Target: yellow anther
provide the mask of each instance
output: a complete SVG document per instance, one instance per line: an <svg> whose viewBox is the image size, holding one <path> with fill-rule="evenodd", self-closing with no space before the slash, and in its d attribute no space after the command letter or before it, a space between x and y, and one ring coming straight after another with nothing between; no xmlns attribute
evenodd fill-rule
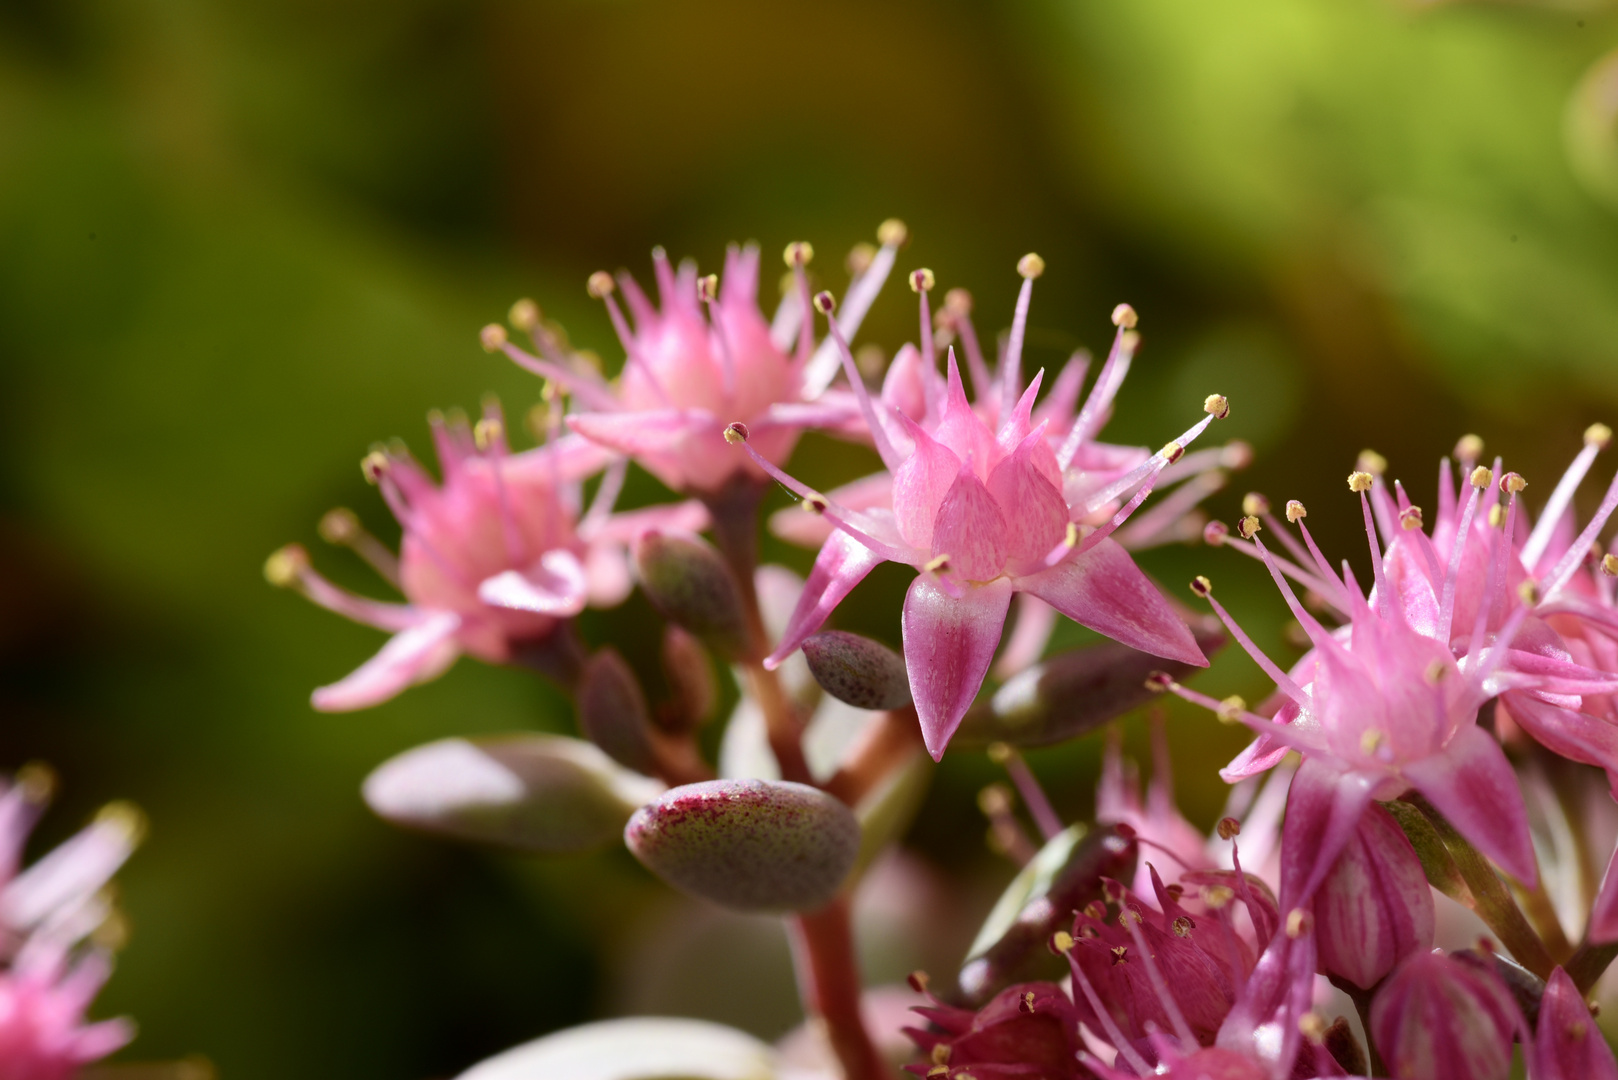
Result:
<svg viewBox="0 0 1618 1080"><path fill-rule="evenodd" d="M1312 913L1300 908L1290 911L1286 919L1285 930L1288 938L1295 940L1311 932L1314 925L1314 919Z"/></svg>
<svg viewBox="0 0 1618 1080"><path fill-rule="evenodd" d="M1501 478L1501 490L1509 494L1517 494L1526 488L1527 482L1521 475L1515 472L1508 472Z"/></svg>
<svg viewBox="0 0 1618 1080"><path fill-rule="evenodd" d="M1440 660L1433 660L1424 671L1424 677L1428 683L1435 686L1448 677L1451 669L1449 665Z"/></svg>
<svg viewBox="0 0 1618 1080"><path fill-rule="evenodd" d="M1374 481L1373 475L1369 471L1357 470L1350 474L1347 481L1349 489L1356 493L1362 493L1370 490Z"/></svg>
<svg viewBox="0 0 1618 1080"><path fill-rule="evenodd" d="M47 764L40 762L29 762L18 768L13 777L13 784L25 800L36 805L42 805L51 799L58 787L58 777L54 770Z"/></svg>
<svg viewBox="0 0 1618 1080"><path fill-rule="evenodd" d="M482 328L479 335L481 345L484 350L491 353L498 351L508 342L508 335L504 326L496 323L490 323Z"/></svg>
<svg viewBox="0 0 1618 1080"><path fill-rule="evenodd" d="M1492 470L1482 466L1475 467L1469 477L1469 482L1472 487L1481 490L1489 485L1492 475Z"/></svg>
<svg viewBox="0 0 1618 1080"><path fill-rule="evenodd" d="M1032 279L1040 277L1045 269L1045 262L1042 257L1034 253L1027 253L1019 259L1017 265L1017 272L1026 279Z"/></svg>
<svg viewBox="0 0 1618 1080"><path fill-rule="evenodd" d="M921 268L912 272L909 276L909 283L913 292L918 293L930 292L935 286L935 276L929 268Z"/></svg>
<svg viewBox="0 0 1618 1080"><path fill-rule="evenodd" d="M882 222L878 227L876 234L879 242L885 246L899 247L907 243L909 238L907 226L900 220L896 218L891 218Z"/></svg>
<svg viewBox="0 0 1618 1080"><path fill-rule="evenodd" d="M1203 406L1204 412L1218 419L1228 418L1230 411L1229 400L1222 394L1210 394L1205 399ZM1243 468L1251 458L1250 448L1244 443L1231 443L1226 448L1227 452L1236 447L1239 461L1221 462L1232 468Z"/></svg>
<svg viewBox="0 0 1618 1080"><path fill-rule="evenodd" d="M1051 939L1051 943L1057 952L1064 953L1069 951L1073 948L1075 943L1071 934L1066 931L1057 931Z"/></svg>
<svg viewBox="0 0 1618 1080"><path fill-rule="evenodd" d="M834 312L836 307L835 297L828 291L823 290L814 296L813 303L816 310L823 314L830 314Z"/></svg>
<svg viewBox="0 0 1618 1080"><path fill-rule="evenodd" d="M1237 529L1238 535L1243 539L1251 540L1262 528L1261 520L1257 516L1249 515L1239 519Z"/></svg>
<svg viewBox="0 0 1618 1080"><path fill-rule="evenodd" d="M513 326L525 332L532 332L541 322L542 314L536 302L529 298L522 298L513 303L508 314L508 319Z"/></svg>
<svg viewBox="0 0 1618 1080"><path fill-rule="evenodd" d="M265 578L271 585L281 588L293 586L299 581L302 573L309 565L307 553L300 544L289 544L271 554L265 562L263 570Z"/></svg>
<svg viewBox="0 0 1618 1080"><path fill-rule="evenodd" d="M1366 449L1361 451L1356 460L1356 469L1370 473L1374 476L1384 475L1388 464L1385 457L1374 450Z"/></svg>
<svg viewBox="0 0 1618 1080"><path fill-rule="evenodd" d="M1507 512L1504 506L1497 504L1489 508L1488 521L1489 526L1497 528L1503 525Z"/></svg>
<svg viewBox="0 0 1618 1080"><path fill-rule="evenodd" d="M1267 497L1257 492L1250 492L1243 497L1242 504L1243 515L1256 516L1268 514L1271 509L1271 504Z"/></svg>
<svg viewBox="0 0 1618 1080"><path fill-rule="evenodd" d="M790 243L785 247L783 256L785 264L790 268L800 266L807 266L812 260L814 252L811 243L799 241Z"/></svg>
<svg viewBox="0 0 1618 1080"><path fill-rule="evenodd" d="M1305 506L1300 500L1289 500L1286 505L1285 511L1286 517L1289 523L1295 523L1307 516L1307 511Z"/></svg>
<svg viewBox="0 0 1618 1080"><path fill-rule="evenodd" d="M1610 443L1613 433L1610 427L1601 423L1594 423L1585 430L1582 441L1588 446L1593 446L1603 450Z"/></svg>
<svg viewBox="0 0 1618 1080"><path fill-rule="evenodd" d="M1193 922L1189 917L1183 916L1179 916L1172 922L1171 927L1175 935L1180 938L1185 938L1189 937L1194 926Z"/></svg>
<svg viewBox="0 0 1618 1080"><path fill-rule="evenodd" d="M1227 816L1220 819L1216 827L1217 834L1221 840L1229 841L1234 837L1239 835L1241 831L1241 824L1236 818Z"/></svg>
<svg viewBox="0 0 1618 1080"><path fill-rule="evenodd" d="M1179 460L1184 453L1184 448L1178 441L1169 441L1158 453L1169 463L1173 463Z"/></svg>
<svg viewBox="0 0 1618 1080"><path fill-rule="evenodd" d="M861 241L853 245L845 259L845 267L851 277L856 277L866 272L875 260L877 248L868 242ZM784 279L783 295L795 284L796 276L789 272Z"/></svg>
<svg viewBox="0 0 1618 1080"><path fill-rule="evenodd" d="M1126 330L1121 336L1119 341L1120 349L1125 355L1132 356L1139 346L1141 339L1140 334L1133 330Z"/></svg>
<svg viewBox="0 0 1618 1080"><path fill-rule="evenodd" d="M1174 679L1168 673L1160 671L1154 671L1149 673L1144 682L1145 688L1155 693L1167 692L1176 686Z"/></svg>
<svg viewBox="0 0 1618 1080"><path fill-rule="evenodd" d="M1606 576L1613 577L1618 577L1618 555L1610 553L1604 556L1601 561L1601 570Z"/></svg>
<svg viewBox="0 0 1618 1080"><path fill-rule="evenodd" d="M1360 750L1367 755L1374 755L1380 750L1386 741L1386 733L1380 730L1372 728L1363 732L1360 739Z"/></svg>
<svg viewBox="0 0 1618 1080"><path fill-rule="evenodd" d="M1541 601L1542 595L1538 583L1530 579L1522 582L1518 587L1518 594L1523 603L1530 607L1537 607Z"/></svg>
<svg viewBox="0 0 1618 1080"><path fill-rule="evenodd" d="M996 741L987 746L986 753L990 761L1001 766L1011 759L1014 753L1013 747L1002 741Z"/></svg>
<svg viewBox="0 0 1618 1080"><path fill-rule="evenodd" d="M970 314L973 306L973 300L969 291L963 288L957 287L947 291L944 300L944 309L954 315L959 316Z"/></svg>
<svg viewBox="0 0 1618 1080"><path fill-rule="evenodd" d="M1066 526L1064 537L1064 545L1069 548L1076 547L1080 539L1078 526L1075 522L1069 521Z"/></svg>
<svg viewBox="0 0 1618 1080"><path fill-rule="evenodd" d="M1320 1043L1325 1037L1328 1027L1326 1020L1317 1012L1310 1011L1305 1013L1297 1020L1300 1033L1311 1042Z"/></svg>
<svg viewBox="0 0 1618 1080"><path fill-rule="evenodd" d="M1112 966L1128 963L1128 946L1119 946L1111 949L1112 957Z"/></svg>
<svg viewBox="0 0 1618 1080"><path fill-rule="evenodd" d="M603 299L613 293L615 285L612 275L605 271L596 271L590 275L587 281L587 292L593 299Z"/></svg>
<svg viewBox="0 0 1618 1080"><path fill-rule="evenodd" d="M373 450L364 457L361 462L362 473L370 484L377 484L381 477L385 475L391 466L388 455L383 450Z"/></svg>
<svg viewBox="0 0 1618 1080"><path fill-rule="evenodd" d="M948 1044L944 1043L937 1043L933 1048L930 1055L932 1062L939 1065L946 1064L950 1059L952 1047Z"/></svg>
<svg viewBox="0 0 1618 1080"><path fill-rule="evenodd" d="M1484 441L1480 437L1474 434L1467 434L1460 438L1454 448L1454 455L1460 462L1467 463L1474 462L1481 457L1484 447Z"/></svg>
<svg viewBox="0 0 1618 1080"><path fill-rule="evenodd" d="M1407 531L1418 530L1423 527L1423 514L1420 507L1412 505L1401 510L1399 516L1402 529Z"/></svg>
<svg viewBox="0 0 1618 1080"><path fill-rule="evenodd" d="M359 535L361 528L357 515L349 508L339 507L327 512L320 520L317 530L322 539L334 545L343 545L349 543Z"/></svg>
<svg viewBox="0 0 1618 1080"><path fill-rule="evenodd" d="M718 299L719 291L719 280L717 274L709 274L698 278L698 293L700 301L711 304Z"/></svg>
<svg viewBox="0 0 1618 1080"><path fill-rule="evenodd" d="M1022 997L1020 1003L1020 1007L1023 1012L1030 1014L1035 1013L1035 994L1031 991L1026 991Z"/></svg>
<svg viewBox="0 0 1618 1080"><path fill-rule="evenodd" d="M929 560L924 566L924 571L932 573L939 573L946 572L950 566L950 556L947 554L940 554Z"/></svg>
<svg viewBox="0 0 1618 1080"><path fill-rule="evenodd" d="M1228 886L1220 885L1205 886L1202 890L1202 898L1204 902L1210 909L1219 910L1227 906L1235 897L1235 891Z"/></svg>
<svg viewBox="0 0 1618 1080"><path fill-rule="evenodd" d="M129 844L139 844L148 832L148 819L144 812L133 802L119 800L107 804L98 811L94 819L95 824L112 827L123 835Z"/></svg>
<svg viewBox="0 0 1618 1080"><path fill-rule="evenodd" d="M1193 580L1190 587L1192 592L1201 597L1206 597L1210 595L1212 591L1211 581L1208 577L1201 575L1197 575Z"/></svg>
<svg viewBox="0 0 1618 1080"><path fill-rule="evenodd" d="M1247 703L1240 695L1231 695L1221 701L1216 712L1217 717L1222 723L1232 724L1240 722L1241 714L1247 710Z"/></svg>
<svg viewBox="0 0 1618 1080"><path fill-rule="evenodd" d="M1138 324L1138 313L1129 303L1121 303L1116 305L1111 314L1111 320L1114 325L1123 329L1134 329Z"/></svg>
<svg viewBox="0 0 1618 1080"><path fill-rule="evenodd" d="M993 818L1010 811L1013 804L1008 789L1002 784L995 783L986 786L979 792L977 803L980 810L985 816Z"/></svg>
<svg viewBox="0 0 1618 1080"><path fill-rule="evenodd" d="M803 498L801 502L802 508L817 515L825 514L829 505L825 497L817 493L811 492L811 494Z"/></svg>
<svg viewBox="0 0 1618 1080"><path fill-rule="evenodd" d="M475 444L480 451L487 451L503 438L504 431L503 422L490 416L477 421L473 428L473 432Z"/></svg>
<svg viewBox="0 0 1618 1080"><path fill-rule="evenodd" d="M746 424L739 422L733 422L724 429L724 438L728 444L737 445L748 441L750 433Z"/></svg>

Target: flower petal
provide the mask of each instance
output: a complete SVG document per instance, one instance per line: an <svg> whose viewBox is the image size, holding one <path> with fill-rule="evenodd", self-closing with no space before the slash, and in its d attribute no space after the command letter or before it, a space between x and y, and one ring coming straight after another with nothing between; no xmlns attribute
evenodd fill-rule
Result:
<svg viewBox="0 0 1618 1080"><path fill-rule="evenodd" d="M882 559L863 544L840 530L829 537L817 557L777 647L765 661L765 666L772 670L799 648L805 638L818 631L831 612L848 594Z"/></svg>
<svg viewBox="0 0 1618 1080"><path fill-rule="evenodd" d="M338 683L316 689L311 698L314 709L325 712L339 712L367 708L384 702L411 685L429 680L443 673L460 653L453 638L461 623L460 616L449 612L440 612L429 617L419 624L394 635L375 656Z"/></svg>
<svg viewBox="0 0 1618 1080"><path fill-rule="evenodd" d="M904 651L925 743L934 760L940 760L949 741L982 684L1002 632L1013 588L1005 579L966 589L960 598L951 597L927 574L916 577L907 594L902 621Z"/></svg>
<svg viewBox="0 0 1618 1080"><path fill-rule="evenodd" d="M1209 666L1186 624L1120 545L1108 538L1086 552L1039 573L1016 579L1017 589L1030 592L1075 621L1137 650L1202 667Z"/></svg>
<svg viewBox="0 0 1618 1080"><path fill-rule="evenodd" d="M941 505L954 484L962 466L961 459L947 447L932 438L916 424L899 414L903 426L914 442L914 451L895 472L892 485L892 507L901 536L913 547L928 549L932 546L934 525Z"/></svg>
<svg viewBox="0 0 1618 1080"><path fill-rule="evenodd" d="M1537 879L1535 858L1529 834L1526 807L1513 770L1495 739L1475 725L1462 726L1443 752L1405 765L1403 776L1427 798L1477 849L1530 888Z"/></svg>
<svg viewBox="0 0 1618 1080"><path fill-rule="evenodd" d="M1283 914L1309 903L1322 881L1355 833L1375 787L1375 779L1356 772L1343 772L1317 758L1306 758L1292 778L1282 835L1281 904Z"/></svg>
<svg viewBox="0 0 1618 1080"><path fill-rule="evenodd" d="M948 555L951 571L973 581L986 581L998 576L1004 566L1007 552L1007 519L984 484L964 462L938 509L932 532L932 549L935 555Z"/></svg>
<svg viewBox="0 0 1618 1080"><path fill-rule="evenodd" d="M1036 453L1053 458L1042 430L1029 435L990 474L987 487L1005 517L1007 558L1015 565L1031 565L1037 560L1041 560L1061 542L1069 520L1068 509L1057 483L1039 468L1035 460Z"/></svg>
<svg viewBox="0 0 1618 1080"><path fill-rule="evenodd" d="M587 577L583 566L572 553L562 549L554 549L545 553L536 565L525 572L509 570L484 580L478 587L478 598L490 606L560 617L572 617L583 609L588 589Z"/></svg>
<svg viewBox="0 0 1618 1080"><path fill-rule="evenodd" d="M1567 972L1558 966L1547 981L1541 1000L1533 1051L1535 1080L1618 1080L1618 1061L1594 1020L1581 994Z"/></svg>

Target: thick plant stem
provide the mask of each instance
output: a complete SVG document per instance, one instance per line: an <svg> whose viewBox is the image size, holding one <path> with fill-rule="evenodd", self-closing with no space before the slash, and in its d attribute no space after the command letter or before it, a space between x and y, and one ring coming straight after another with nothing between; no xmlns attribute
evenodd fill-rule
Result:
<svg viewBox="0 0 1618 1080"><path fill-rule="evenodd" d="M864 796L874 789L896 770L903 767L925 750L914 706L879 713L867 727L838 770L824 785L826 790L850 806L856 806Z"/></svg>
<svg viewBox="0 0 1618 1080"><path fill-rule="evenodd" d="M791 920L794 959L800 983L800 992L808 1013L824 1022L827 1039L841 1066L845 1080L881 1080L888 1072L865 1026L860 1010L861 984L854 953L848 899L845 895L820 911L798 915Z"/></svg>
<svg viewBox="0 0 1618 1080"><path fill-rule="evenodd" d="M1597 982L1618 955L1618 944L1593 945L1586 943L1580 945L1566 965L1566 970L1582 994L1589 994Z"/></svg>
<svg viewBox="0 0 1618 1080"><path fill-rule="evenodd" d="M1369 1065L1370 1077L1387 1077L1389 1073L1376 1047L1371 1034L1370 1009L1376 988L1367 991L1344 979L1329 976L1329 981L1353 1001L1361 1023Z"/></svg>

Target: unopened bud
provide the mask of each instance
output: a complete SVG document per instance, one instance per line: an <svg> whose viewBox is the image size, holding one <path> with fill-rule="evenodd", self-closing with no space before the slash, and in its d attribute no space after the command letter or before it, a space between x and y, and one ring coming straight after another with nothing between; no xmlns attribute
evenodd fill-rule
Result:
<svg viewBox="0 0 1618 1080"><path fill-rule="evenodd" d="M1503 492L1510 494L1517 494L1526 488L1527 482L1521 475L1515 472L1508 472L1501 478L1500 487Z"/></svg>
<svg viewBox="0 0 1618 1080"><path fill-rule="evenodd" d="M493 353L503 348L508 343L508 335L504 326L496 323L490 323L482 328L479 335L482 348L487 352Z"/></svg>
<svg viewBox="0 0 1618 1080"><path fill-rule="evenodd" d="M835 311L836 305L835 298L831 292L823 290L814 295L813 303L816 310L823 314L830 315Z"/></svg>
<svg viewBox="0 0 1618 1080"><path fill-rule="evenodd" d="M1363 814L1354 833L1331 868L1312 900L1320 970L1366 990L1375 986L1404 959L1432 947L1435 928L1435 906L1419 857L1390 812L1375 804Z"/></svg>
<svg viewBox="0 0 1618 1080"><path fill-rule="evenodd" d="M1190 587L1192 592L1200 597L1206 597L1210 595L1212 591L1212 587L1211 580L1205 576L1199 575L1193 579Z"/></svg>
<svg viewBox="0 0 1618 1080"><path fill-rule="evenodd" d="M1476 461L1481 457L1484 447L1482 438L1474 434L1467 434L1460 438L1454 448L1454 456L1460 461L1464 463Z"/></svg>
<svg viewBox="0 0 1618 1080"><path fill-rule="evenodd" d="M1287 502L1285 510L1286 517L1289 523L1295 523L1307 516L1307 510L1304 504L1300 501L1294 499Z"/></svg>
<svg viewBox="0 0 1618 1080"><path fill-rule="evenodd" d="M878 241L885 246L899 247L905 245L909 238L908 230L904 222L896 218L891 218L884 221L878 226L877 233Z"/></svg>
<svg viewBox="0 0 1618 1080"><path fill-rule="evenodd" d="M1124 329L1134 329L1138 324L1138 313L1129 303L1121 303L1116 305L1111 314L1111 321L1117 327Z"/></svg>
<svg viewBox="0 0 1618 1080"><path fill-rule="evenodd" d="M783 256L785 264L789 267L807 266L812 260L814 252L811 243L801 241L790 243L786 246Z"/></svg>
<svg viewBox="0 0 1618 1080"><path fill-rule="evenodd" d="M289 544L273 553L265 562L263 570L266 580L272 585L279 588L291 587L297 583L309 564L307 552L300 544Z"/></svg>
<svg viewBox="0 0 1618 1080"><path fill-rule="evenodd" d="M1584 431L1583 440L1587 446L1594 446L1600 449L1605 449L1612 439L1613 432L1609 426L1601 423L1593 423Z"/></svg>
<svg viewBox="0 0 1618 1080"><path fill-rule="evenodd" d="M931 291L935 284L935 277L932 271L926 268L914 270L909 276L909 284L914 293L926 293Z"/></svg>
<svg viewBox="0 0 1618 1080"><path fill-rule="evenodd" d="M1492 470L1482 466L1477 466L1469 476L1469 482L1472 487L1481 490L1489 485L1492 475Z"/></svg>
<svg viewBox="0 0 1618 1080"><path fill-rule="evenodd" d="M1400 511L1399 518L1402 529L1406 531L1420 530L1423 526L1423 513L1419 506L1411 505Z"/></svg>
<svg viewBox="0 0 1618 1080"><path fill-rule="evenodd" d="M638 679L619 653L609 645L585 661L575 695L578 725L582 734L620 765L646 775L655 772L656 760L651 737L651 715Z"/></svg>
<svg viewBox="0 0 1618 1080"><path fill-rule="evenodd" d="M1250 492L1243 497L1242 504L1243 515L1256 516L1268 514L1271 509L1271 504L1267 497L1257 492Z"/></svg>
<svg viewBox="0 0 1618 1080"><path fill-rule="evenodd" d="M615 289L615 283L611 275L605 271L596 271L590 275L587 281L587 289L588 295L595 299L603 299L613 293Z"/></svg>
<svg viewBox="0 0 1618 1080"><path fill-rule="evenodd" d="M339 507L327 512L320 520L317 530L322 539L334 545L347 545L359 535L361 528L357 516L353 511L347 508Z"/></svg>
<svg viewBox="0 0 1618 1080"><path fill-rule="evenodd" d="M1222 522L1217 520L1212 520L1205 525L1203 531L1204 542L1213 547L1222 546L1228 537L1230 528Z"/></svg>
<svg viewBox="0 0 1618 1080"><path fill-rule="evenodd" d="M1348 487L1352 492L1361 493L1368 491L1373 486L1374 476L1369 472L1358 470L1348 475Z"/></svg>
<svg viewBox="0 0 1618 1080"><path fill-rule="evenodd" d="M685 732L700 726L713 718L719 702L720 692L708 655L697 638L678 625L670 623L664 629L661 652L662 668L672 696L668 707L660 709L656 718L664 726L676 732Z"/></svg>
<svg viewBox="0 0 1618 1080"><path fill-rule="evenodd" d="M1034 279L1040 277L1045 269L1045 262L1042 257L1034 253L1027 253L1019 259L1017 265L1017 272L1026 279Z"/></svg>
<svg viewBox="0 0 1618 1080"><path fill-rule="evenodd" d="M1385 474L1388 462L1384 456L1371 449L1366 449L1361 451L1356 460L1356 469L1362 471L1370 473L1374 476L1380 476Z"/></svg>
<svg viewBox="0 0 1618 1080"><path fill-rule="evenodd" d="M542 314L536 302L528 298L522 298L513 303L508 314L508 319L513 326L525 332L531 333L541 322Z"/></svg>
<svg viewBox="0 0 1618 1080"><path fill-rule="evenodd" d="M643 590L653 605L667 617L731 659L747 656L750 646L740 592L730 568L716 549L694 534L650 530L642 534L634 549L634 562Z"/></svg>
<svg viewBox="0 0 1618 1080"><path fill-rule="evenodd" d="M733 422L724 429L723 435L727 443L734 445L739 445L748 441L750 434L748 426L741 422Z"/></svg>
<svg viewBox="0 0 1618 1080"><path fill-rule="evenodd" d="M820 687L833 697L857 708L872 710L888 710L902 708L910 704L912 699L904 660L898 653L877 642L852 633L833 630L813 634L802 643L803 653L811 673Z"/></svg>
<svg viewBox="0 0 1618 1080"><path fill-rule="evenodd" d="M1249 514L1239 520L1237 528L1238 535L1243 539L1250 540L1261 530L1262 524L1259 518Z"/></svg>
<svg viewBox="0 0 1618 1080"><path fill-rule="evenodd" d="M1515 1029L1521 1024L1519 1008L1502 980L1486 966L1423 949L1401 964L1378 989L1370 1011L1369 1033L1391 1077L1431 1076L1433 1066L1442 1061L1441 1072L1449 1080L1502 1080L1511 1073Z"/></svg>

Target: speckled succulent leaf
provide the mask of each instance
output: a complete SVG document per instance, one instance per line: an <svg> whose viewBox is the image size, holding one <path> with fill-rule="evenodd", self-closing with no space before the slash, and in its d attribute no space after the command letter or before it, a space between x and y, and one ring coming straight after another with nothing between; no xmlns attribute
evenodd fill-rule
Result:
<svg viewBox="0 0 1618 1080"><path fill-rule="evenodd" d="M1618 1063L1611 1048L1593 1018L1584 998L1564 969L1557 967L1546 984L1541 1000L1535 1036L1532 1075L1535 1080L1618 1080Z"/></svg>
<svg viewBox="0 0 1618 1080"><path fill-rule="evenodd" d="M789 782L740 779L710 781L673 788L635 813L624 830L626 844L641 862L668 883L689 894L739 911L813 911L833 900L856 862L861 842L859 823L846 805L816 788Z"/></svg>
<svg viewBox="0 0 1618 1080"><path fill-rule="evenodd" d="M675 1018L635 1017L597 1022L563 1030L519 1046L483 1061L460 1075L459 1080L721 1080L775 1080L777 1074L774 1050L745 1032L707 1021Z"/></svg>
<svg viewBox="0 0 1618 1080"><path fill-rule="evenodd" d="M901 708L911 703L911 691L903 659L894 651L876 641L845 631L824 631L803 640L802 647L811 672L821 688L839 700L861 709L886 710Z"/></svg>
<svg viewBox="0 0 1618 1080"><path fill-rule="evenodd" d="M1008 984L1022 980L1061 973L1065 962L1051 954L1048 945L1051 934L1070 925L1073 911L1102 896L1103 879L1126 880L1133 876L1138 846L1108 826L1091 829L1075 824L1051 839L1022 870L1002 894L969 949L958 979L961 992L968 1001L983 1003Z"/></svg>
<svg viewBox="0 0 1618 1080"><path fill-rule="evenodd" d="M655 755L651 740L651 716L639 680L618 652L609 645L585 661L574 697L579 727L582 734L619 764L640 773L650 775L655 771Z"/></svg>
<svg viewBox="0 0 1618 1080"><path fill-rule="evenodd" d="M717 550L694 534L669 531L648 530L638 539L633 552L637 576L648 598L662 613L725 655L734 658L745 655L749 647L740 591L732 573Z"/></svg>
<svg viewBox="0 0 1618 1080"><path fill-rule="evenodd" d="M1145 685L1148 674L1160 670L1179 680L1198 670L1194 665L1166 660L1117 643L1104 643L1057 654L1012 676L990 696L972 705L953 739L956 745L979 746L998 741L1026 747L1051 745L1084 735L1146 703L1155 693ZM1223 646L1227 638L1216 628L1194 627L1197 648L1210 656Z"/></svg>
<svg viewBox="0 0 1618 1080"><path fill-rule="evenodd" d="M603 847L618 837L635 808L661 792L662 784L619 767L597 748L580 740L555 735L512 735L474 739L454 738L421 745L391 759L372 772L362 787L366 801L378 815L395 824L458 839L540 853L562 853Z"/></svg>

